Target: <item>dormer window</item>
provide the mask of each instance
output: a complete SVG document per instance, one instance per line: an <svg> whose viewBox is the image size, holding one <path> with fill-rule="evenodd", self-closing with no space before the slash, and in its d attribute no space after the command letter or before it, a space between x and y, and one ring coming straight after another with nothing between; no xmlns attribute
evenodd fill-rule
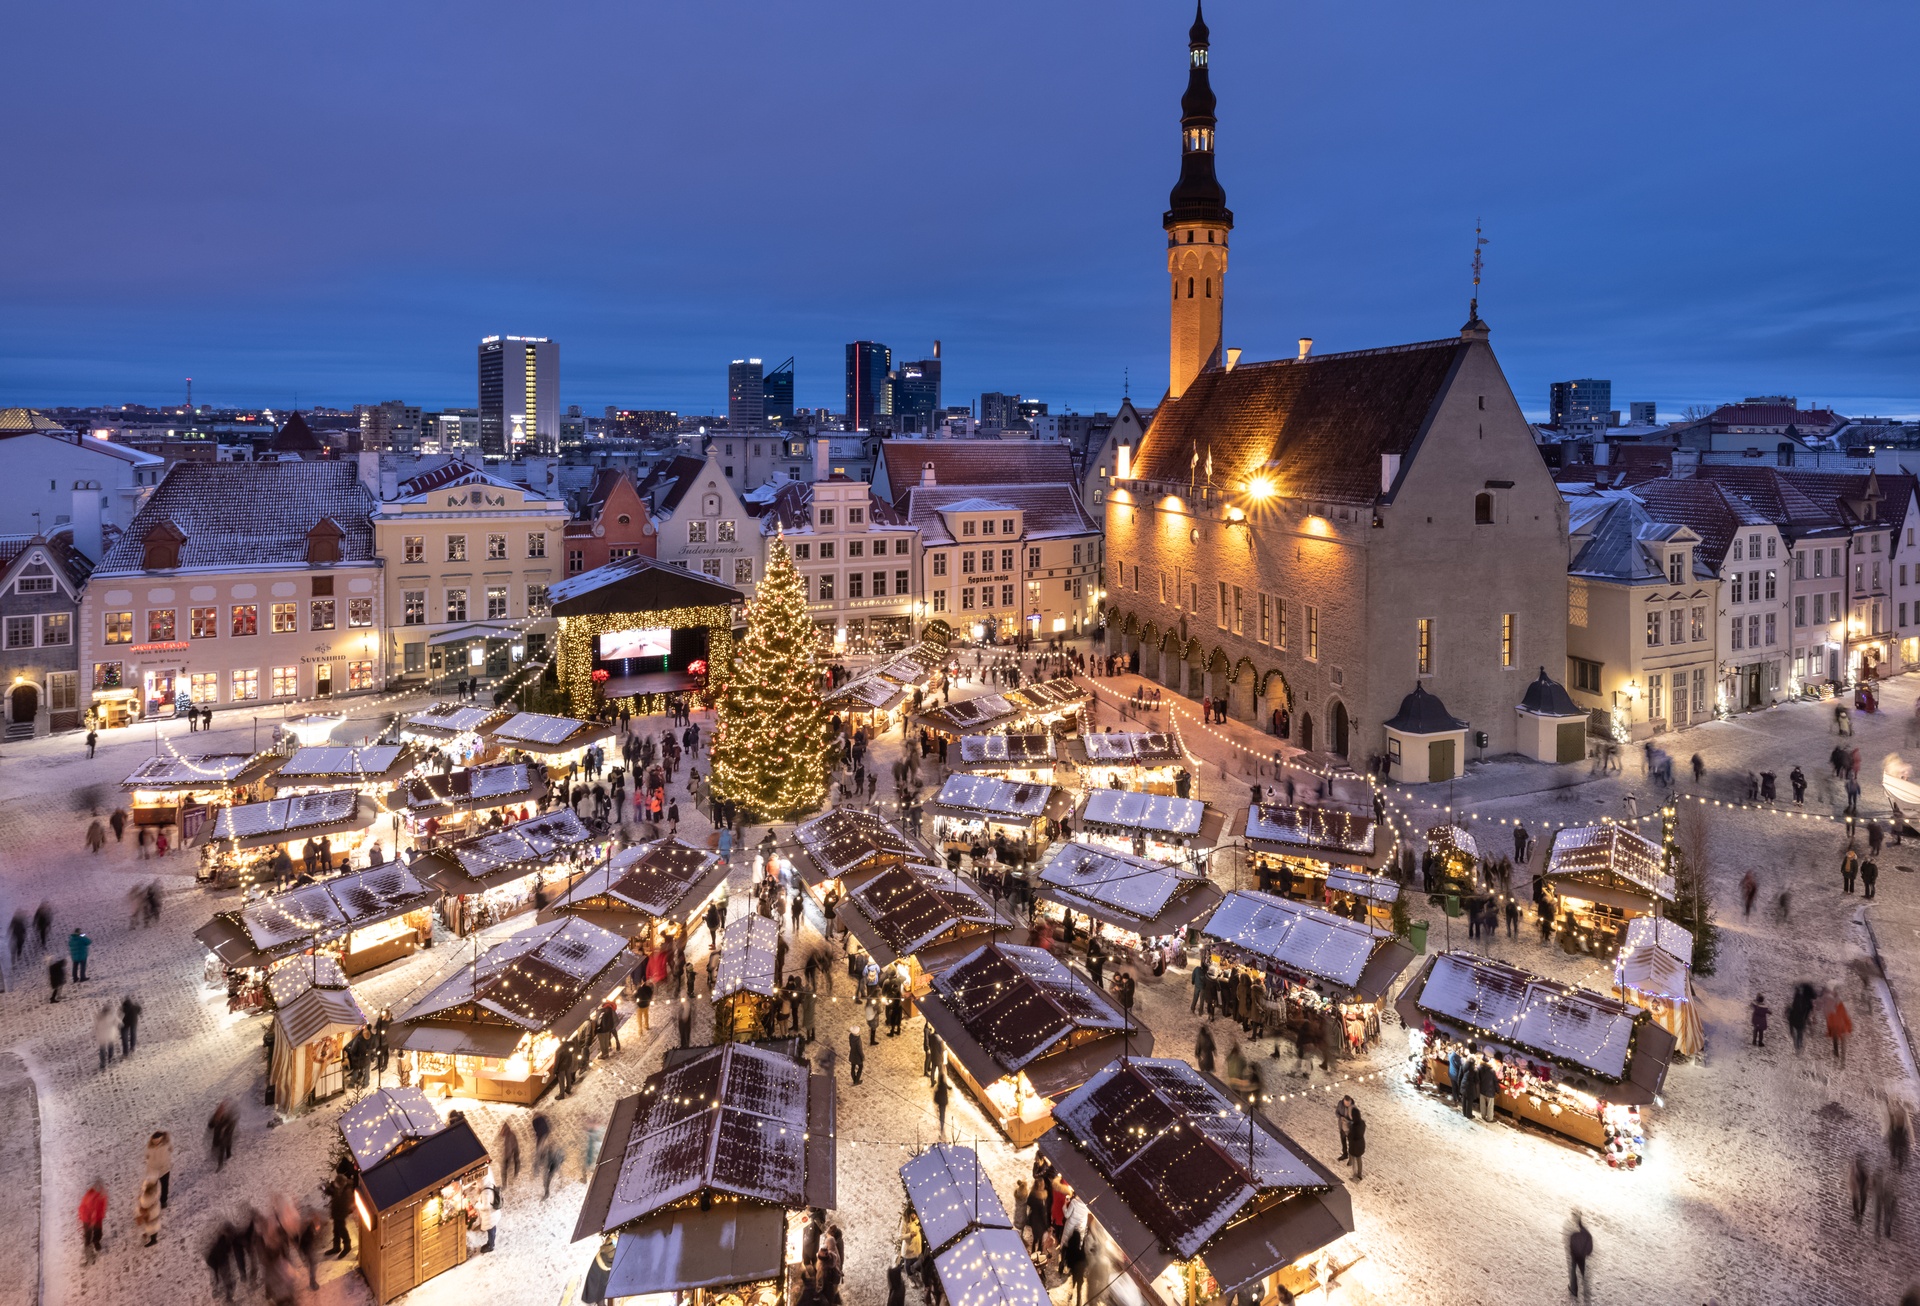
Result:
<svg viewBox="0 0 1920 1306"><path fill-rule="evenodd" d="M149 570L170 570L178 567L181 549L186 537L171 521L163 518L147 530L143 542L143 568Z"/></svg>
<svg viewBox="0 0 1920 1306"><path fill-rule="evenodd" d="M306 561L311 565L336 565L341 559L341 543L344 537L344 530L330 517L324 517L308 532Z"/></svg>
<svg viewBox="0 0 1920 1306"><path fill-rule="evenodd" d="M1668 554L1667 569L1669 583L1677 585L1682 583L1684 579L1684 565L1685 557L1684 553L1676 552Z"/></svg>

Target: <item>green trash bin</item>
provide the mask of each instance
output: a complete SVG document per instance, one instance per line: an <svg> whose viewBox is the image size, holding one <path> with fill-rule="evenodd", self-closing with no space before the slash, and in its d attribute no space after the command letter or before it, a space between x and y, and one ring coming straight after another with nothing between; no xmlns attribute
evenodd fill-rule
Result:
<svg viewBox="0 0 1920 1306"><path fill-rule="evenodd" d="M1445 895L1443 910L1448 917L1457 918L1463 915L1463 912L1459 894L1449 893Z"/></svg>
<svg viewBox="0 0 1920 1306"><path fill-rule="evenodd" d="M1409 922L1408 941L1417 955L1424 955L1426 951L1426 945L1429 926L1428 922L1416 920Z"/></svg>

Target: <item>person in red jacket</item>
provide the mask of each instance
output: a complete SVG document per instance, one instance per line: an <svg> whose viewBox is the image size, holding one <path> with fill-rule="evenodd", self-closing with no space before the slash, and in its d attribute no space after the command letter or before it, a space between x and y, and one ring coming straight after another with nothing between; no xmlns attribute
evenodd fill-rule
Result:
<svg viewBox="0 0 1920 1306"><path fill-rule="evenodd" d="M104 1184L97 1178L84 1193L78 1208L78 1217L82 1228L85 1263L91 1264L102 1247L104 1222L107 1209L107 1198Z"/></svg>

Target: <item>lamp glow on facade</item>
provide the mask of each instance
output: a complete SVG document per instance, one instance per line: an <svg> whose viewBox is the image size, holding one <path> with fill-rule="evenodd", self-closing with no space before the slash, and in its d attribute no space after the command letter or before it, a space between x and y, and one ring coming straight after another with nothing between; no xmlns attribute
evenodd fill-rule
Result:
<svg viewBox="0 0 1920 1306"><path fill-rule="evenodd" d="M1276 487L1271 477L1261 474L1250 478L1247 485L1247 493L1250 498L1256 501L1263 501L1272 497L1276 492Z"/></svg>

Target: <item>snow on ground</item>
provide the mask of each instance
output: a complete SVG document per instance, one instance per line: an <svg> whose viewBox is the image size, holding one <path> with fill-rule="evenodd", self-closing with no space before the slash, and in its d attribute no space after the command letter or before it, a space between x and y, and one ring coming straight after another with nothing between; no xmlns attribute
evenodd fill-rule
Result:
<svg viewBox="0 0 1920 1306"><path fill-rule="evenodd" d="M1719 973L1699 982L1711 1040L1706 1056L1672 1071L1641 1170L1614 1173L1580 1151L1510 1127L1468 1121L1405 1083L1404 1034L1392 1021L1373 1056L1297 1078L1290 1050L1277 1061L1258 1048L1273 1119L1327 1162L1338 1153L1331 1106L1350 1090L1371 1121L1367 1177L1352 1188L1365 1259L1335 1287L1331 1301L1458 1303L1552 1301L1563 1291L1562 1231L1577 1208L1595 1231L1597 1301L1892 1303L1920 1273L1914 1248L1915 1193L1892 1244L1852 1225L1844 1192L1845 1165L1857 1151L1882 1164L1880 1091L1920 1095L1902 1067L1884 1004L1845 968L1866 938L1838 884L1839 825L1710 807L1710 875L1724 929ZM43 1183L36 1195L16 1137L4 1153L14 1193L5 1269L31 1263L25 1226L39 1201L47 1301L213 1300L199 1253L216 1219L281 1191L317 1203L341 1101L277 1127L261 1105L263 1019L234 1017L201 981L202 948L190 935L224 900L195 886L189 857L141 862L130 841L89 856L75 799L96 783L116 802L119 780L155 748L151 726L106 735L94 761L73 735L9 747L0 759L0 912L51 901L56 945L74 923L94 935L93 979L50 1006L38 964L20 967L0 1001L0 1028L38 1085ZM593 1245L568 1243L581 1198L585 1132L657 1067L673 1033L669 1010L656 1003L652 1031L623 1030L624 1051L589 1074L571 1099L544 1103L571 1155L547 1200L525 1172L508 1189L498 1252L427 1283L410 1302L568 1301ZM840 1001L821 1004L821 1045L836 1049L840 1091L840 1210L850 1253L845 1295L851 1306L878 1306L903 1200L896 1169L936 1129L915 1022L871 1051L861 1086L848 1082L844 1031L854 1017L841 970ZM1509 847L1507 831L1483 818L1570 821L1622 814L1627 790L1656 805L1631 754L1624 775L1593 776L1587 768L1492 762L1430 799L1477 813L1484 846ZM1829 709L1799 705L1696 728L1665 742L1682 758L1697 749L1709 765L1703 793L1736 797L1747 769L1806 767L1829 814L1824 758L1833 744ZM1746 1004L1758 990L1779 1010L1800 979L1842 988L1858 1027L1844 1072L1815 1044L1796 1057L1779 1016L1765 1050L1747 1047ZM1920 1005L1920 883L1895 867L1920 861L1890 848L1871 918L1898 998ZM162 1127L175 1137L173 1199L158 1247L142 1248L129 1225L147 1133ZM1184 971L1141 984L1138 1003L1163 1055L1187 1055L1197 1030ZM1229 810L1245 805L1250 760L1184 714L1181 734L1203 762L1200 795ZM131 990L147 1008L135 1058L99 1073L90 1033L93 1009ZM962 1092L954 1094L948 1132L979 1147L1005 1202L1033 1155L1007 1147ZM1869 806L1879 803L1878 758L1901 745L1918 684L1892 685L1884 717L1857 723ZM1604 987L1605 971L1542 946L1529 923L1518 940L1487 940L1485 950L1548 974ZM368 1005L395 1004L450 958L439 948L360 979ZM93 1176L110 1186L107 1250L98 1265L82 1267L74 1207ZM223 1174L206 1160L204 1121L223 1095L242 1105L238 1152ZM128 887L159 876L167 905L156 928L129 930L123 901ZM1764 882L1763 901L1791 886L1791 918L1739 914L1737 880L1749 868ZM326 1261L316 1302L361 1304L370 1297L350 1262ZM250 720L197 736L172 723L159 728L183 750L249 747ZM487 1142L508 1122L529 1142L524 1109L464 1103ZM7 1273L0 1301L32 1301L29 1273ZM0 1074L0 1107L10 1124L29 1117ZM340 729L343 742L379 724L370 711ZM706 825L683 803L683 834L704 836ZM1236 725L1227 732L1265 752L1272 744ZM1214 871L1231 888L1233 857L1220 857ZM897 753L897 735L877 749L883 766ZM1122 721L1107 699L1098 724ZM1137 680L1100 681L1123 695ZM1446 940L1436 916L1430 946Z"/></svg>

